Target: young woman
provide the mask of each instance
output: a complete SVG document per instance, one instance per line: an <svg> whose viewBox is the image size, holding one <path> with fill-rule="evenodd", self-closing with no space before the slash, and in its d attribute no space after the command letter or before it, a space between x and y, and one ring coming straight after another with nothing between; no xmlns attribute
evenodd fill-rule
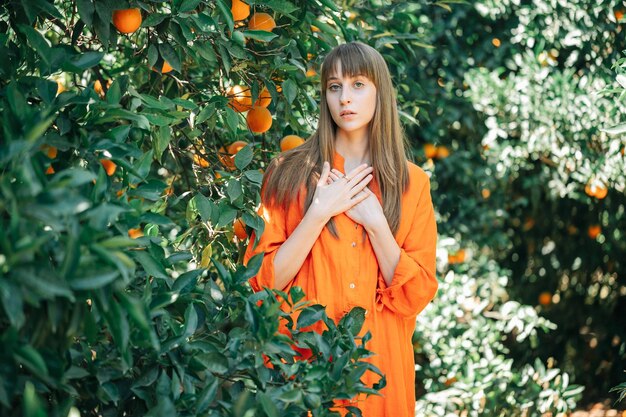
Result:
<svg viewBox="0 0 626 417"><path fill-rule="evenodd" d="M293 286L300 286L310 300L325 306L328 316L337 321L354 306L366 309L366 318L362 334L370 330L372 338L366 347L376 354L370 360L386 375L387 386L381 390L382 396L370 396L356 403L367 417L392 417L414 416L415 394L414 380L415 376L412 340L416 316L433 299L438 286L435 274L436 224L430 193L429 178L425 172L406 158L404 137L399 121L394 90L386 63L376 50L362 43L355 42L337 46L327 56L322 65L320 115L318 129L304 144L273 159L266 172L261 193L265 229L256 248L251 243L247 250L244 263L257 253L265 253L260 272L249 282L256 291L268 287L287 291ZM379 376L367 373L363 378L369 385L377 382Z"/></svg>

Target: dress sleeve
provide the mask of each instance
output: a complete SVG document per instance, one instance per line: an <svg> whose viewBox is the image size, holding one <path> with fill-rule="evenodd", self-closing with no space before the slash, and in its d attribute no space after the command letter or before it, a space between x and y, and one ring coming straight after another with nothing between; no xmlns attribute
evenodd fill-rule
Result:
<svg viewBox="0 0 626 417"><path fill-rule="evenodd" d="M251 257L260 253L265 253L261 266L257 274L249 280L254 291L260 291L265 287L274 288L275 280L274 259L281 245L287 240L286 221L286 214L282 206L269 208L262 204L257 213L263 218L265 226L258 243L255 247L254 242L256 238L254 230L250 237L248 246L245 253L243 262L246 266Z"/></svg>
<svg viewBox="0 0 626 417"><path fill-rule="evenodd" d="M429 181L427 177L416 202L417 208L411 221L410 231L401 247L400 259L394 272L391 285L387 286L386 282L381 272L378 273L378 283L376 299L376 307L379 312L385 307L406 318L413 317L423 310L434 297L437 291L438 283L435 275L436 265L436 249L437 231L434 210L431 198Z"/></svg>

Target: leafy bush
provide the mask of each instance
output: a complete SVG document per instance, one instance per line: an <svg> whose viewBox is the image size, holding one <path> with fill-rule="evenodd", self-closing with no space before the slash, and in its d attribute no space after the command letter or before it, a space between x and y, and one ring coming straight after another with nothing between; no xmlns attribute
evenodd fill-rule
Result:
<svg viewBox="0 0 626 417"><path fill-rule="evenodd" d="M454 239L444 238L440 242L439 271L443 275L437 303L432 303L418 318L415 342L417 361L417 374L424 395L417 402L417 415L457 415L461 410L473 416L484 415L507 416L536 415L540 412L564 412L574 408L584 387L570 384L568 375L555 368L548 369L538 358L532 363L515 363L508 345L537 347L537 330L547 331L555 329L554 324L539 316L533 308L509 299L507 287L511 272L502 270L494 260L483 254L472 257L459 264L448 264L448 249L452 254L457 243Z"/></svg>

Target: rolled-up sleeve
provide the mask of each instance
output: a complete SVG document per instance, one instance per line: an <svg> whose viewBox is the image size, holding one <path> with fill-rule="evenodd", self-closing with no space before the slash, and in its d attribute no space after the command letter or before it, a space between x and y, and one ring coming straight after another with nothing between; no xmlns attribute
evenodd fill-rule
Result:
<svg viewBox="0 0 626 417"><path fill-rule="evenodd" d="M263 218L265 226L257 245L253 245L256 239L255 232L252 232L243 262L246 266L251 257L257 254L261 253L265 254L260 268L257 274L249 280L254 291L260 291L265 287L274 288L275 280L274 259L280 247L287 238L285 213L283 207L270 208L267 206L261 205L257 213Z"/></svg>
<svg viewBox="0 0 626 417"><path fill-rule="evenodd" d="M431 198L429 180L426 174L417 199L417 208L411 220L410 230L401 247L400 259L394 272L391 285L387 286L386 282L381 272L378 273L378 285L376 299L376 307L380 312L384 307L406 318L413 317L423 310L434 297L437 291L438 285L436 277L436 252L437 230L434 210Z"/></svg>

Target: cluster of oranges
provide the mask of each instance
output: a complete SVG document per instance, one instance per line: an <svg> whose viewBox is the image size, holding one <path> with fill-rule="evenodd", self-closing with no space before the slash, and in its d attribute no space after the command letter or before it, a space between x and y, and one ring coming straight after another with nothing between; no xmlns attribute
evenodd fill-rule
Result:
<svg viewBox="0 0 626 417"><path fill-rule="evenodd" d="M244 86L238 85L234 85L228 89L226 93L229 98L229 106L239 113L247 112L246 120L249 128L253 133L263 133L270 129L272 125L272 117L271 113L267 108L272 101L271 96L267 88L263 88L256 101L252 104L252 98L250 89Z"/></svg>
<svg viewBox="0 0 626 417"><path fill-rule="evenodd" d="M442 159L447 158L450 154L449 149L445 146L437 146L430 143L426 143L423 148L426 158L431 159Z"/></svg>
<svg viewBox="0 0 626 417"><path fill-rule="evenodd" d="M248 25L248 30L257 30L271 32L276 26L275 20L268 13L258 12L252 15L249 20ZM232 0L231 13L234 21L242 21L250 16L250 5L241 0Z"/></svg>

